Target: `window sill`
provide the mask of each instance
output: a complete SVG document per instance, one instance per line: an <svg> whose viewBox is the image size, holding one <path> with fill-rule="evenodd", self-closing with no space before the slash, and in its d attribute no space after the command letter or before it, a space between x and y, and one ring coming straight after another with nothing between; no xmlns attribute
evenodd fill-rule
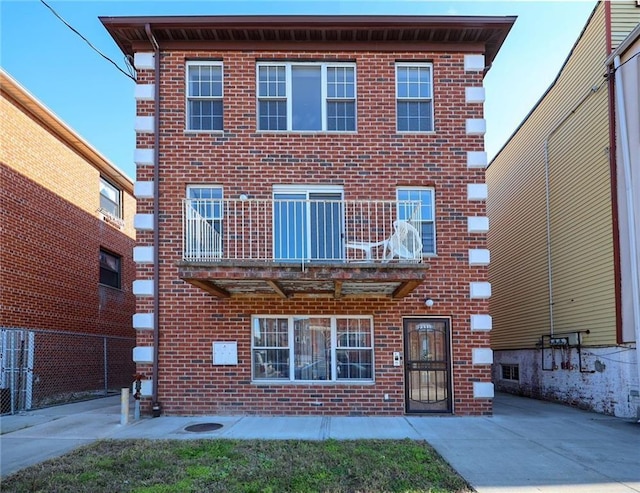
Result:
<svg viewBox="0 0 640 493"><path fill-rule="evenodd" d="M315 131L289 130L256 130L256 133L266 135L272 134L279 135L287 134L292 135L333 135L354 135L358 134L358 130L348 131L333 131L319 130Z"/></svg>
<svg viewBox="0 0 640 493"><path fill-rule="evenodd" d="M334 381L326 380L299 380L295 381L279 379L262 379L260 380L252 380L251 384L259 386L285 385L288 386L309 386L307 385L316 386L336 386L346 385L350 386L355 385L365 385L370 386L375 384L375 380L338 380Z"/></svg>
<svg viewBox="0 0 640 493"><path fill-rule="evenodd" d="M120 287L115 287L110 285L99 283L98 282L98 286L101 288L104 288L120 292L124 292L122 288Z"/></svg>
<svg viewBox="0 0 640 493"><path fill-rule="evenodd" d="M223 130L195 130L185 129L184 132L185 135L199 135L203 134L208 135L208 134L219 135L224 135L225 131Z"/></svg>
<svg viewBox="0 0 640 493"><path fill-rule="evenodd" d="M427 134L428 135L435 135L438 133L434 130L424 131L402 131L396 130L396 133L400 135L423 135Z"/></svg>

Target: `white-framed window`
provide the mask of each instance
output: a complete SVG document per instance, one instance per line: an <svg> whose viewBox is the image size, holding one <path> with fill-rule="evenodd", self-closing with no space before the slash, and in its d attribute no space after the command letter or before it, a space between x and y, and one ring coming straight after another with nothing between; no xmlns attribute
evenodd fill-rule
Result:
<svg viewBox="0 0 640 493"><path fill-rule="evenodd" d="M399 187L397 190L397 201L403 201L420 202L420 219L419 224L413 225L420 231L423 247L423 254L430 255L436 255L435 202L435 190L432 188L408 187ZM398 219L409 221L413 221L416 216L410 206L398 206Z"/></svg>
<svg viewBox="0 0 640 493"><path fill-rule="evenodd" d="M345 382L352 381L361 382L374 380L373 333L373 321L371 316L269 316L257 315L252 318L252 377L254 381L272 380L301 382L316 381Z"/></svg>
<svg viewBox="0 0 640 493"><path fill-rule="evenodd" d="M258 131L303 131L348 132L356 130L356 68L354 63L312 63L258 62L257 67L257 93Z"/></svg>
<svg viewBox="0 0 640 493"><path fill-rule="evenodd" d="M396 67L396 115L398 132L434 132L433 78L432 73L432 63L404 63L397 62Z"/></svg>
<svg viewBox="0 0 640 493"><path fill-rule="evenodd" d="M223 131L223 62L205 61L189 61L186 66L186 128L190 131Z"/></svg>
<svg viewBox="0 0 640 493"><path fill-rule="evenodd" d="M222 255L224 206L223 201L223 187L218 185L188 185L186 191L187 206L186 210L185 241L186 252L199 258L218 258Z"/></svg>
<svg viewBox="0 0 640 493"><path fill-rule="evenodd" d="M100 177L100 208L117 218L122 218L122 209L121 202L122 194L120 189L104 178Z"/></svg>

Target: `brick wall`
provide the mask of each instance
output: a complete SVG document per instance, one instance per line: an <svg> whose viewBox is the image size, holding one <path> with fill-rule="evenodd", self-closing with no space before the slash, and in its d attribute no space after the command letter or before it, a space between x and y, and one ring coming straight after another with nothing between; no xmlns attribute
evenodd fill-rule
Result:
<svg viewBox="0 0 640 493"><path fill-rule="evenodd" d="M0 101L0 126L2 130L2 144L0 150L0 323L2 327L44 330L134 338L131 320L135 307L135 299L130 288L136 272L132 256L135 235L132 222L136 202L131 193L123 192L125 228L121 231L103 221L96 212L100 205L99 184L100 171L70 147L49 127L3 92ZM122 290L99 285L99 254L101 247L121 256ZM66 358L42 360L46 351L55 355L55 346L36 349L36 365L63 371ZM76 358L93 358L91 352L77 351ZM103 382L104 376L99 373L95 377ZM74 368L84 363L74 360Z"/></svg>
<svg viewBox="0 0 640 493"><path fill-rule="evenodd" d="M159 398L167 414L240 413L307 414L402 414L404 410L404 367L393 367L392 351L403 351L402 317L447 317L451 319L454 404L455 414L490 414L492 400L473 398L473 382L490 382L490 365L472 365L472 348L489 348L488 332L471 332L470 315L489 312L487 301L469 299L469 282L487 280L486 267L469 267L467 249L485 247L485 235L467 233L467 216L485 216L485 203L467 200L467 183L484 183L484 170L467 168L467 151L483 151L483 136L468 136L464 130L467 118L482 118L482 105L465 103L465 87L483 85L481 72L465 72L463 54L442 52L422 54L408 53L348 52L326 54L318 52L175 52L161 54L160 164L160 302ZM176 264L181 258L181 202L188 184L222 184L226 198L246 193L253 198L270 198L274 184L342 184L345 199L395 199L397 186L435 186L436 195L437 257L428 259L427 281L412 295L402 300L371 299L355 300L310 299L277 300L264 298L218 300L179 279ZM257 385L251 382L250 317L257 314L353 314L374 316L375 384L360 385L318 384ZM255 60L283 59L356 61L357 67L357 102L358 130L356 134L256 133ZM185 61L201 58L224 61L224 134L185 133ZM435 134L401 134L395 131L395 61L432 61L434 68ZM218 340L238 340L238 367L212 367L211 342ZM154 134L137 134L137 148L154 148ZM137 181L153 181L153 166L138 166ZM138 116L153 115L153 101L138 101ZM139 298L136 312L153 312L152 299ZM138 332L138 346L153 346L152 332ZM138 232L138 245L153 245L153 232ZM139 200L138 213L152 213L153 200ZM140 71L138 84L153 83L154 71ZM137 279L152 279L152 267L140 265ZM423 305L427 295L436 301L430 310ZM151 365L139 365L140 370L150 375Z"/></svg>

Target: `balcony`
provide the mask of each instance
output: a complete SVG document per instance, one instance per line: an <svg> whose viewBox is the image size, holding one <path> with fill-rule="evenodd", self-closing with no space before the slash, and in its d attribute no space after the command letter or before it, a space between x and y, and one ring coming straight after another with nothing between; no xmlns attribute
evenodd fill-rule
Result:
<svg viewBox="0 0 640 493"><path fill-rule="evenodd" d="M260 296L270 295L285 298L312 296L337 298L366 297L402 298L410 293L424 281L428 265L422 261L421 203L409 201L349 201L336 199L329 194L325 197L305 199L294 198L258 199L185 199L183 205L183 255L178 267L182 279L220 298Z"/></svg>

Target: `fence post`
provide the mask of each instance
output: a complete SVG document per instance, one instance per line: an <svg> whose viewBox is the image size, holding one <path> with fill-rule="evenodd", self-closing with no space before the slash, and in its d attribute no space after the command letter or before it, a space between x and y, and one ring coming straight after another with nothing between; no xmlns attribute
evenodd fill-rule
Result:
<svg viewBox="0 0 640 493"><path fill-rule="evenodd" d="M107 344L107 336L103 337L103 345L104 367L104 392L105 396L108 395L108 365Z"/></svg>
<svg viewBox="0 0 640 493"><path fill-rule="evenodd" d="M127 425L129 421L129 388L121 388L121 410L120 425Z"/></svg>

